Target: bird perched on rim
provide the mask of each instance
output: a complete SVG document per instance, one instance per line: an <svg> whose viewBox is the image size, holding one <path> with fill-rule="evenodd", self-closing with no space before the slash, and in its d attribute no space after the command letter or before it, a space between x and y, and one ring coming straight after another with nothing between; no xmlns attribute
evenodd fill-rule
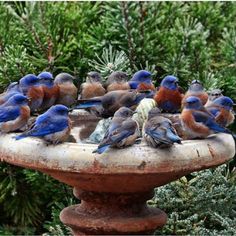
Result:
<svg viewBox="0 0 236 236"><path fill-rule="evenodd" d="M119 71L114 71L109 75L107 80L105 84L106 88L108 92L118 90L129 90L130 88L128 81L128 76L125 72Z"/></svg>
<svg viewBox="0 0 236 236"><path fill-rule="evenodd" d="M134 110L142 99L144 99L147 95L147 94L143 92L144 93L137 92L136 90L132 91L126 90L116 90L118 91L113 91L109 92L103 96L99 97L92 98L87 100L78 100L77 103L78 105L73 109L84 109L93 107L102 106L103 110L101 116L104 117L108 117L113 116L116 111L120 108L124 106L130 108Z"/></svg>
<svg viewBox="0 0 236 236"><path fill-rule="evenodd" d="M223 96L222 90L218 89L214 89L208 92L208 100L206 104L204 105L208 106L211 105L213 101L219 97Z"/></svg>
<svg viewBox="0 0 236 236"><path fill-rule="evenodd" d="M78 90L74 83L73 84L74 77L67 73L61 73L57 75L54 80L54 84L58 85L59 87L59 95L56 103L58 104L62 104L66 106L70 106L76 102Z"/></svg>
<svg viewBox="0 0 236 236"><path fill-rule="evenodd" d="M10 83L6 90L6 91L1 94L0 95L0 105L4 103L11 97L16 94L23 94L23 93L19 86L18 82L14 82Z"/></svg>
<svg viewBox="0 0 236 236"><path fill-rule="evenodd" d="M0 131L4 133L6 133L18 130L26 125L28 120L30 117L30 109L28 105L28 101L27 97L21 94L16 94L12 96L5 103L0 106Z"/></svg>
<svg viewBox="0 0 236 236"><path fill-rule="evenodd" d="M158 147L163 148L172 146L175 143L181 143L181 138L179 137L170 120L162 116L161 113L160 109L156 107L151 109L148 114L148 118L144 125L144 139L146 140L147 144L153 147Z"/></svg>
<svg viewBox="0 0 236 236"><path fill-rule="evenodd" d="M231 133L230 131L216 123L214 116L207 111L203 106L200 99L198 97L190 96L185 100L184 104L184 108L181 114L181 119L185 132L189 139L200 138L205 138L211 134L220 132L227 133Z"/></svg>
<svg viewBox="0 0 236 236"><path fill-rule="evenodd" d="M111 124L108 129L103 139L96 150L92 152L100 154L104 152L110 147L116 147L121 148L127 146L133 145L138 137L139 135L139 128L137 122L132 119L132 115L135 113L132 110L126 107L122 107L117 111L116 111L112 120Z"/></svg>
<svg viewBox="0 0 236 236"><path fill-rule="evenodd" d="M81 85L80 90L80 99L87 99L99 96L103 96L106 92L106 91L102 84L102 78L100 74L98 72L92 71L87 74L86 82Z"/></svg>
<svg viewBox="0 0 236 236"><path fill-rule="evenodd" d="M183 96L180 91L180 89L178 85L178 80L175 76L171 75L168 75L163 79L159 88L159 89L154 97L154 99L157 103L159 108L164 111L167 112L171 113L175 113L179 111L181 107L181 104Z"/></svg>
<svg viewBox="0 0 236 236"><path fill-rule="evenodd" d="M137 72L133 75L133 76L128 82L131 89L137 89L138 91L143 90L155 90L155 87L152 82L152 77L151 79L152 74L149 72L145 70L141 70Z"/></svg>
<svg viewBox="0 0 236 236"><path fill-rule="evenodd" d="M33 112L37 110L41 107L43 100L44 95L43 88L40 86L39 79L38 77L32 74L28 74L21 78L19 82L20 87L25 95L28 97L29 101L29 106L31 110Z"/></svg>
<svg viewBox="0 0 236 236"><path fill-rule="evenodd" d="M50 72L46 72L46 71L39 74L38 77L44 93L43 102L41 106L41 110L43 110L47 109L56 103L56 101L59 95L59 86L55 84L54 85L53 76Z"/></svg>
<svg viewBox="0 0 236 236"><path fill-rule="evenodd" d="M62 105L54 105L41 115L37 117L35 123L31 126L32 127L21 134L15 137L16 141L27 137L38 137L43 138L46 142L54 144L59 144L57 143L63 142L67 140L70 134L71 126L71 122L68 116L69 109L66 106Z"/></svg>
<svg viewBox="0 0 236 236"><path fill-rule="evenodd" d="M234 122L234 120L233 107L234 103L232 99L226 96L221 96L212 101L212 104L205 107L212 115L214 115L216 122L222 126L226 127Z"/></svg>
<svg viewBox="0 0 236 236"><path fill-rule="evenodd" d="M203 86L200 81L196 80L193 80L190 85L188 90L184 96L183 101L182 99L182 104L185 100L185 99L191 96L193 96L198 97L201 101L204 106L207 103L208 99L208 95L206 91L205 92Z"/></svg>

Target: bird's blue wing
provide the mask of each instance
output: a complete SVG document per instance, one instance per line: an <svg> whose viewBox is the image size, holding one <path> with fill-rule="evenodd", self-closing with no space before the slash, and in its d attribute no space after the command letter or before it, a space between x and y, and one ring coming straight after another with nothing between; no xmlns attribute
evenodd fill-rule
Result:
<svg viewBox="0 0 236 236"><path fill-rule="evenodd" d="M5 122L16 119L20 114L20 108L17 106L6 106L2 105L4 106L0 106L0 122Z"/></svg>

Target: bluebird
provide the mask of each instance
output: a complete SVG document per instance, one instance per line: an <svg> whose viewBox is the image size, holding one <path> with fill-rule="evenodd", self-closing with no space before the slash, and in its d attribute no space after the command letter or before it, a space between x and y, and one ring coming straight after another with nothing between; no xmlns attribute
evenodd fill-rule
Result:
<svg viewBox="0 0 236 236"><path fill-rule="evenodd" d="M0 95L0 105L4 103L12 96L16 94L22 94L22 91L19 86L18 82L13 82L7 87L6 91L1 94Z"/></svg>
<svg viewBox="0 0 236 236"><path fill-rule="evenodd" d="M59 86L59 96L57 100L58 105L59 104L62 104L69 107L70 106L76 102L78 90L74 83L73 84L74 77L67 73L59 73L55 78L54 83Z"/></svg>
<svg viewBox="0 0 236 236"><path fill-rule="evenodd" d="M219 97L223 96L222 91L219 89L214 89L208 92L208 100L206 104L204 105L208 106L212 104L214 100L218 98Z"/></svg>
<svg viewBox="0 0 236 236"><path fill-rule="evenodd" d="M116 111L120 108L124 106L132 109L133 110L135 109L141 100L148 96L146 93L142 93L138 92L135 90L131 91L125 90L116 90L118 91L113 91L109 92L103 96L94 98L87 100L78 100L77 103L80 104L74 108L77 109L82 109L100 106L102 106L103 110L102 114L100 114L104 117L108 117L113 116Z"/></svg>
<svg viewBox="0 0 236 236"><path fill-rule="evenodd" d="M205 92L203 86L200 81L196 80L193 80L190 85L188 90L185 95L182 102L184 102L186 98L191 97L189 96L194 96L199 98L204 106L207 103L208 99L208 95L206 91Z"/></svg>
<svg viewBox="0 0 236 236"><path fill-rule="evenodd" d="M55 84L54 85L53 76L50 72L43 72L38 75L38 76L41 86L42 86L44 95L43 100L41 107L41 110L44 110L49 108L56 103L56 101L59 95L59 86Z"/></svg>
<svg viewBox="0 0 236 236"><path fill-rule="evenodd" d="M107 80L106 83L106 88L108 92L118 90L129 90L130 88L128 81L128 76L125 72L119 71L114 71L109 75Z"/></svg>
<svg viewBox="0 0 236 236"><path fill-rule="evenodd" d="M163 79L159 88L159 89L154 97L154 99L157 103L159 108L164 111L167 112L171 113L175 113L179 111L181 107L181 104L183 96L180 91L178 84L178 79L174 76L170 75L168 76L167 76Z"/></svg>
<svg viewBox="0 0 236 236"><path fill-rule="evenodd" d="M155 87L152 82L151 73L145 70L141 70L137 72L133 75L133 76L129 82L128 82L131 89L144 90L155 90Z"/></svg>
<svg viewBox="0 0 236 236"><path fill-rule="evenodd" d="M57 143L63 142L67 140L70 134L71 126L71 122L68 116L69 109L66 106L62 105L54 105L41 115L37 117L35 122L30 129L15 137L17 141L18 140L28 137L38 137L42 138L47 142L54 144L59 144Z"/></svg>
<svg viewBox="0 0 236 236"><path fill-rule="evenodd" d="M137 122L132 119L132 115L135 113L132 110L126 107L121 107L120 109L115 112L114 116L106 134L96 150L95 149L94 153L98 153L100 154L104 152L110 147L116 147L120 148L134 144L139 135L139 127Z"/></svg>
<svg viewBox="0 0 236 236"><path fill-rule="evenodd" d="M28 74L21 78L19 82L20 87L25 95L29 98L29 106L31 110L33 112L37 110L41 107L43 100L44 93L43 92L43 88L40 86L39 79L38 77L32 74Z"/></svg>
<svg viewBox="0 0 236 236"><path fill-rule="evenodd" d="M13 132L11 131L16 131L26 125L28 120L30 117L30 109L28 105L28 101L27 97L21 94L16 94L12 96L5 102L5 103L0 106L0 131L4 133Z"/></svg>
<svg viewBox="0 0 236 236"><path fill-rule="evenodd" d="M103 96L106 92L106 91L102 84L102 80L101 76L98 72L94 72L92 71L87 74L86 82L81 85L80 90L80 98L83 99L87 99L99 96Z"/></svg>
<svg viewBox="0 0 236 236"><path fill-rule="evenodd" d="M191 96L186 99L184 104L184 108L181 114L181 119L185 132L188 137L188 139L201 138L205 138L211 134L220 132L227 133L231 133L230 131L216 123L214 116L207 111L203 106L200 99L197 97Z"/></svg>
<svg viewBox="0 0 236 236"><path fill-rule="evenodd" d="M181 143L181 139L177 134L177 133L170 120L162 116L159 108L155 108L151 109L148 114L148 118L144 126L144 137L148 145L149 145L153 147L158 147L163 148L172 146L175 143Z"/></svg>
<svg viewBox="0 0 236 236"><path fill-rule="evenodd" d="M216 120L216 122L222 126L226 127L234 122L234 120L233 107L234 103L231 98L225 96L221 96L212 101L212 104L206 106L207 110L212 114L213 114Z"/></svg>

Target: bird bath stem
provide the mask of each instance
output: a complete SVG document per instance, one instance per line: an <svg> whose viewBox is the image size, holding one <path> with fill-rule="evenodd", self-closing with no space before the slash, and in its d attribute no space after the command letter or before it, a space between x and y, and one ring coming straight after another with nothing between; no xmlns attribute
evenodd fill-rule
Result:
<svg viewBox="0 0 236 236"><path fill-rule="evenodd" d="M214 135L206 140L184 141L182 145L175 145L169 149L155 149L148 146L144 143L138 144L125 149L111 149L107 152L101 155L92 153L96 145L88 144L66 143L55 146L46 146L40 139L29 138L19 141L15 141L12 137L16 134L0 135L0 159L11 164L37 170L50 175L54 178L73 187L75 196L81 200L81 204L67 207L61 212L60 217L61 221L70 227L75 235L96 234L149 234L154 232L156 228L159 228L165 225L167 218L166 214L158 208L151 208L146 205L146 201L152 198L154 188L168 183L194 171L197 171L219 165L231 159L235 153L235 146L233 138L227 134L222 134Z"/></svg>

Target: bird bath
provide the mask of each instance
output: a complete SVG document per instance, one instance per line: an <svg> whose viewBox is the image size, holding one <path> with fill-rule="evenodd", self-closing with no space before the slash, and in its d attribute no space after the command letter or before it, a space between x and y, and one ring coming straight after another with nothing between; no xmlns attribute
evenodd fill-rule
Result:
<svg viewBox="0 0 236 236"><path fill-rule="evenodd" d="M159 209L146 206L146 201L152 198L154 188L168 183L194 171L197 171L219 165L231 159L235 153L235 146L233 138L227 134L222 134L214 135L205 140L184 141L182 145L175 145L169 149L155 149L148 146L143 142L124 149L111 149L107 152L101 155L92 153L96 146L91 144L66 143L55 146L46 146L40 139L28 138L16 142L12 137L16 134L0 135L0 159L11 164L41 171L64 183L68 184L74 188L74 195L81 200L81 204L70 206L61 211L60 217L61 221L72 229L75 235L88 234L150 234L157 228L164 226L167 220L167 215Z"/></svg>

